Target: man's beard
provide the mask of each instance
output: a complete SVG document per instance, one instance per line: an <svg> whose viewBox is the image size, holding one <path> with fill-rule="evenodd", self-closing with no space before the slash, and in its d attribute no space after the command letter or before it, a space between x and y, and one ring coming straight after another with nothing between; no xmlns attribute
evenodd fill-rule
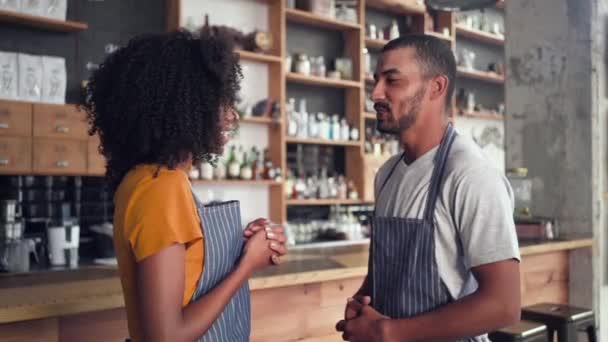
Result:
<svg viewBox="0 0 608 342"><path fill-rule="evenodd" d="M377 120L376 128L380 133L391 134L398 134L410 128L416 123L420 110L421 104L425 94L425 88L420 86L420 89L411 97L406 101L410 103L410 110L395 123L395 121L391 121L392 126L386 127L387 122L379 120ZM383 107L389 111L389 115L394 119L394 115L392 111L392 106L388 103L377 103L377 105Z"/></svg>

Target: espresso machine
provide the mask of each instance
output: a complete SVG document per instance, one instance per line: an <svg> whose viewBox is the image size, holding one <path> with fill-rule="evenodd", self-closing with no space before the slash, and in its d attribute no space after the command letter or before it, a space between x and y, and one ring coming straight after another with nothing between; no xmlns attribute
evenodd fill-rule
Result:
<svg viewBox="0 0 608 342"><path fill-rule="evenodd" d="M2 199L0 203L0 270L8 272L28 272L30 269L30 256L33 252L37 260L37 256L35 251L36 241L35 239L23 237L24 227L24 222L18 209L19 202L15 199Z"/></svg>

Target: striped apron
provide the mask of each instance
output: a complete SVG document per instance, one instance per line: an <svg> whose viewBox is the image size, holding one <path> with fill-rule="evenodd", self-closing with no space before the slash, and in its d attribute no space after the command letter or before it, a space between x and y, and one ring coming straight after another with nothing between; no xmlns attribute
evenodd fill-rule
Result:
<svg viewBox="0 0 608 342"><path fill-rule="evenodd" d="M192 302L203 296L215 287L233 271L241 255L244 243L239 202L233 201L203 206L195 195L195 200L205 243L204 250L204 267L191 301ZM199 342L240 342L249 341L250 331L250 295L248 283L245 283L237 292L214 323L205 334L198 339Z"/></svg>
<svg viewBox="0 0 608 342"><path fill-rule="evenodd" d="M411 317L430 311L447 304L453 300L439 273L435 257L434 220L434 209L440 190L447 158L456 134L451 124L449 124L436 154L425 209L422 219L376 216L372 218L372 230L370 250L370 277L372 292L372 306L380 313L394 319ZM404 154L392 168L380 189L380 194L399 163L403 162ZM468 338L467 341L488 341L485 337Z"/></svg>

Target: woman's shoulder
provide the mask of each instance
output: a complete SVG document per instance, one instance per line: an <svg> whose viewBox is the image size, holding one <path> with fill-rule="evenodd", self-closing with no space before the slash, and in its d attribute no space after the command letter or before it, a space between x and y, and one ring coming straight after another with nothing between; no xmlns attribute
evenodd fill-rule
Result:
<svg viewBox="0 0 608 342"><path fill-rule="evenodd" d="M116 191L116 195L115 199L117 202L123 199L143 199L150 200L161 199L165 200L177 196L191 196L191 186L186 173L182 170L169 168L155 164L142 164L135 167L127 173Z"/></svg>

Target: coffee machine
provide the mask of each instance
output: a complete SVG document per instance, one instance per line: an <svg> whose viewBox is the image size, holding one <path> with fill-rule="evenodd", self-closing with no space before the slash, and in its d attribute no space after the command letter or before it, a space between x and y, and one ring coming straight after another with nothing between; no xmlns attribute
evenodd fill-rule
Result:
<svg viewBox="0 0 608 342"><path fill-rule="evenodd" d="M18 206L19 202L15 199L5 199L0 201L0 269L9 272L28 272L30 269L30 255L33 253L37 257L35 250L36 242L34 239L23 237L24 227L24 223L19 211Z"/></svg>

